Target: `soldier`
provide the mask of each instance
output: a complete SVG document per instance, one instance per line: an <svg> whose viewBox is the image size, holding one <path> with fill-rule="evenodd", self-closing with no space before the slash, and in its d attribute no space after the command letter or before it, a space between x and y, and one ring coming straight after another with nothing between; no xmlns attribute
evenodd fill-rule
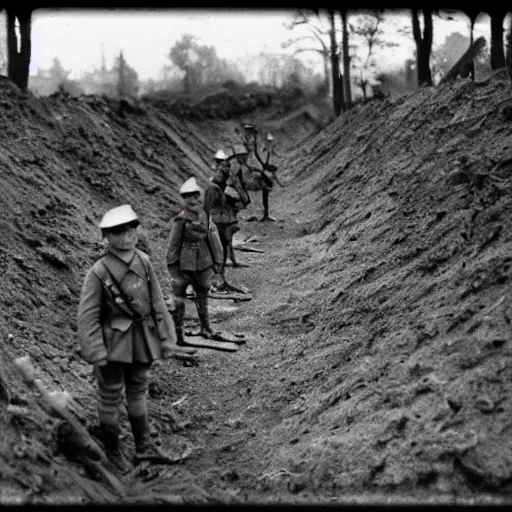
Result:
<svg viewBox="0 0 512 512"><path fill-rule="evenodd" d="M224 284L224 269L228 255L232 258L233 265L238 267L238 263L234 260L230 252L233 236L239 229L234 203L225 195L225 191L230 175L230 165L224 152L221 150L214 155L217 162L216 171L205 190L203 205L204 209L217 228L223 249L223 269L222 276Z"/></svg>
<svg viewBox="0 0 512 512"><path fill-rule="evenodd" d="M126 391L128 416L135 443L135 461L168 458L165 454L150 441L147 403L147 393L151 366L155 359L172 357L176 348L176 337L173 320L168 312L160 285L148 255L137 248L139 218L130 205L126 204L106 211L99 225L103 237L107 239L106 254L93 264L85 276L78 307L77 324L82 357L93 366L98 387L100 431L107 456L119 471L126 472L129 467L120 450L119 433L119 410L123 397L123 387Z"/></svg>
<svg viewBox="0 0 512 512"><path fill-rule="evenodd" d="M222 149L217 151L214 157L215 163L213 167L214 171L220 170L224 169L224 168L229 170L229 162L227 157L223 150Z"/></svg>
<svg viewBox="0 0 512 512"><path fill-rule="evenodd" d="M246 208L251 201L247 188L247 177L251 182L253 168L247 165L250 154L247 148L244 144L238 144L233 146L233 152L232 156L235 160L234 168L231 170L227 185L225 192L228 197L228 201L232 203L237 212L244 208Z"/></svg>
<svg viewBox="0 0 512 512"><path fill-rule="evenodd" d="M234 149L236 156L238 167L237 173L240 175L242 182L247 190L262 191L263 215L260 221L271 221L275 220L269 215L269 195L274 185L272 172L278 169L267 162L261 160L257 151L257 140L258 130L252 125L244 125L244 144L235 146ZM273 138L266 143L271 147ZM267 156L270 157L270 151Z"/></svg>
<svg viewBox="0 0 512 512"><path fill-rule="evenodd" d="M266 163L260 158L257 145L258 129L254 126L250 124L243 125L244 135L244 144L248 151L248 156L246 161L248 170L252 172L252 177L245 181L251 181L250 188L256 190L262 190L263 217L259 220L264 221L275 221L269 214L269 195L274 185L274 178L282 186L275 174L277 167L269 162L270 156L274 153L273 148L273 142L274 138L270 132L267 136L267 146L264 148L267 153ZM261 166L261 168L251 164L249 159L254 155Z"/></svg>
<svg viewBox="0 0 512 512"><path fill-rule="evenodd" d="M178 345L184 345L183 330L183 320L185 309L185 301L187 285L191 284L196 292L196 304L201 327L200 335L206 338L216 339L217 335L211 328L209 320L207 295L215 275L222 275L223 263L223 251L217 228L202 207L200 197L202 191L193 177L185 181L180 189L180 194L183 200L184 208L173 220L168 244L167 259L167 266L171 280L171 285L175 301L175 308L172 313L176 327L177 341Z"/></svg>

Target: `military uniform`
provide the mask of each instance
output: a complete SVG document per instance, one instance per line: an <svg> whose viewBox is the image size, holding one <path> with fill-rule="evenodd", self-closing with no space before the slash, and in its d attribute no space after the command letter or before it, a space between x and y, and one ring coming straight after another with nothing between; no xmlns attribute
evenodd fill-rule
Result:
<svg viewBox="0 0 512 512"><path fill-rule="evenodd" d="M147 394L151 365L154 360L170 355L176 346L176 336L173 319L167 309L159 282L148 255L135 248L132 252L131 260L127 262L112 251L109 246L106 255L99 259L86 273L81 292L77 316L77 325L82 358L95 366L94 371L97 382L99 403L98 408L100 426L107 455L120 470L126 470L119 449L119 432L120 408L123 398L123 388L126 389L127 410L136 446L136 457L143 457L153 449L150 441L147 404ZM100 227L106 230L135 223L139 225L137 217L129 205L123 205L106 213Z"/></svg>
<svg viewBox="0 0 512 512"><path fill-rule="evenodd" d="M94 363L106 358L109 361L121 363L150 363L161 356L163 346L169 345L171 349L176 340L173 322L165 304L161 288L147 254L136 250L132 261L128 264L112 253L108 253L94 264L85 277L78 310L78 326L82 355L87 362ZM131 301L129 307L124 301L118 290L119 285ZM132 308L140 318L136 318Z"/></svg>
<svg viewBox="0 0 512 512"><path fill-rule="evenodd" d="M186 289L189 284L193 286L197 296L196 302L203 331L211 331L209 324L207 305L207 294L210 288L215 273L214 268L222 269L223 261L223 251L217 228L202 208L197 215L184 209L173 220L168 244L167 259L167 266L171 280L171 287L175 298L176 306L173 316L176 327L177 343L183 345L183 335L182 328L185 305Z"/></svg>
<svg viewBox="0 0 512 512"><path fill-rule="evenodd" d="M205 191L204 202L204 209L217 227L220 239L223 249L223 264L225 265L227 257L229 245L230 245L234 234L239 230L238 221L236 215L237 212L234 204L225 193L225 188L227 184L217 173L211 180Z"/></svg>

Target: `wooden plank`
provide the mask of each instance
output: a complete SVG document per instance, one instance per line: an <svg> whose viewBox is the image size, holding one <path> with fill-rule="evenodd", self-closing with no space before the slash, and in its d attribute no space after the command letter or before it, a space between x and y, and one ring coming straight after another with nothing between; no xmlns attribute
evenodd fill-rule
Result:
<svg viewBox="0 0 512 512"><path fill-rule="evenodd" d="M234 244L233 249L238 250L243 252L247 252L264 253L265 251L256 248L243 246L243 245L235 245Z"/></svg>
<svg viewBox="0 0 512 512"><path fill-rule="evenodd" d="M219 341L209 340L204 338L200 336L186 336L184 340L187 345L197 348L211 349L215 350L231 352L236 352L238 349L238 344L226 341Z"/></svg>
<svg viewBox="0 0 512 512"><path fill-rule="evenodd" d="M224 341L234 343L241 345L246 343L245 334L241 333L232 333L224 331L216 331L212 338L206 338L205 336L201 335L200 331L196 331L188 329L184 331L186 336L195 337L200 337L214 341Z"/></svg>
<svg viewBox="0 0 512 512"><path fill-rule="evenodd" d="M248 301L252 300L252 296L247 293L241 293L231 292L227 293L219 292L209 292L207 297L213 299L227 300L242 301ZM187 299L192 300L196 300L197 296L195 294L191 294L186 296Z"/></svg>

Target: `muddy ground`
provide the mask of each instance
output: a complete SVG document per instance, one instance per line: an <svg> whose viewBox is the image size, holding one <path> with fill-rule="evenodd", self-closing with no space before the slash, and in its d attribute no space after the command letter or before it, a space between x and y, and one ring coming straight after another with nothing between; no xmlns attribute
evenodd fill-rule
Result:
<svg viewBox="0 0 512 512"><path fill-rule="evenodd" d="M277 135L281 178L286 185L271 192L271 213L277 221L264 223L250 219L261 214L261 198L254 192L252 204L242 214L237 243L251 236L263 253L236 252L249 268L227 268L228 280L251 289L251 302L211 301L214 324L221 329L245 333L248 340L235 354L203 350L197 367L176 359L156 364L149 392L153 435L176 453L189 445L193 454L179 466L145 465L128 478L123 499L57 450L57 420L43 412L13 366L14 358L30 355L42 380L52 389L69 390L79 407L78 417L93 433L96 419L92 369L77 354L75 314L84 273L103 248L96 225L104 209L129 201L141 215L144 239L141 246L151 254L165 291L170 292L164 261L169 219L179 208L177 187L191 173L204 182L210 174L211 157L218 148L237 139L238 120L183 117L149 102L120 116L116 102L96 97L31 98L7 87L0 93L2 208L1 232L0 333L1 408L0 469L2 503L115 503L119 502L234 503L506 503L512 490L511 301L512 99L508 78L499 74L484 85L465 81L421 90L391 102L385 100L359 105L330 124L323 106L282 98L242 115ZM122 417L127 453L134 452L126 416ZM186 306L190 325L197 321L193 304Z"/></svg>

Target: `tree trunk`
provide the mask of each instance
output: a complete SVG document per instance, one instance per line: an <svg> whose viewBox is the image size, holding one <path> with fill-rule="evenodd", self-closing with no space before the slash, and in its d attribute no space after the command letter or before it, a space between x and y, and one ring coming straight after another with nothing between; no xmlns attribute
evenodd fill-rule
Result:
<svg viewBox="0 0 512 512"><path fill-rule="evenodd" d="M17 38L15 28L15 23L16 17L12 9L7 9L7 44L8 76L12 81L16 83L15 79L16 75L18 50L17 49Z"/></svg>
<svg viewBox="0 0 512 512"><path fill-rule="evenodd" d="M512 26L511 28L508 32L507 36L506 51L506 58L505 62L511 86L512 86Z"/></svg>
<svg viewBox="0 0 512 512"><path fill-rule="evenodd" d="M8 77L23 91L27 90L29 78L29 70L31 54L31 11L27 9L7 9L7 42L8 64ZM18 19L20 30L20 49L18 52L18 40L15 29L15 20Z"/></svg>
<svg viewBox="0 0 512 512"><path fill-rule="evenodd" d="M330 81L329 74L329 56L327 52L327 51L323 53L324 65L324 88L325 94L327 97L329 90Z"/></svg>
<svg viewBox="0 0 512 512"><path fill-rule="evenodd" d="M343 64L344 82L344 86L345 108L348 109L352 106L351 79L350 67L349 44L349 34L347 26L347 19L348 15L346 10L341 12L343 40L342 53L343 51Z"/></svg>
<svg viewBox="0 0 512 512"><path fill-rule="evenodd" d="M494 13L492 11L490 24L491 30L491 37L490 60L491 69L495 70L501 68L505 67L505 57L503 40L504 30L503 25L506 12Z"/></svg>
<svg viewBox="0 0 512 512"><path fill-rule="evenodd" d="M122 100L125 96L125 62L124 57L122 52L120 52L119 58L118 81L118 98Z"/></svg>
<svg viewBox="0 0 512 512"><path fill-rule="evenodd" d="M430 65L430 58L432 46L433 32L432 13L432 9L424 9L423 12L424 25L423 34L421 32L419 20L419 10L413 8L412 13L412 22L414 39L416 44L417 52L417 64L418 84L421 88L422 85L433 85Z"/></svg>
<svg viewBox="0 0 512 512"><path fill-rule="evenodd" d="M330 33L330 41L331 49L330 53L331 59L331 66L333 93L333 104L335 116L338 116L341 112L345 110L343 87L343 78L340 74L338 50L337 46L335 29L334 12L329 10L330 22L331 26Z"/></svg>
<svg viewBox="0 0 512 512"><path fill-rule="evenodd" d="M20 66L19 85L22 90L27 90L29 81L29 72L31 56L31 12L24 11L19 17L20 26L21 46L20 55L19 53Z"/></svg>
<svg viewBox="0 0 512 512"><path fill-rule="evenodd" d="M474 15L470 20L470 46L471 48L474 43L474 25L476 18ZM473 82L475 79L475 63L473 58L468 64L468 73L470 77Z"/></svg>

